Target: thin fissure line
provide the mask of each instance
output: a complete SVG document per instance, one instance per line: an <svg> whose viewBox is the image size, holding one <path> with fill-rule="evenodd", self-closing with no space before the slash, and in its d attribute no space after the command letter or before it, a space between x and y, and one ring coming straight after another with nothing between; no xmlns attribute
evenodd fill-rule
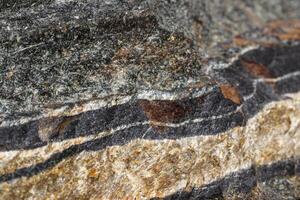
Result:
<svg viewBox="0 0 300 200"><path fill-rule="evenodd" d="M54 141L50 143L53 144L66 143L78 140L83 139L82 143L90 141L112 135L117 132L127 130L127 129L136 127L140 126L151 125L165 127L173 128L177 128L190 124L194 124L199 123L205 121L211 121L217 119L222 119L223 117L227 117L232 115L240 111L242 107L242 105L238 107L233 111L222 115L218 115L212 116L205 118L202 117L194 119L189 119L182 122L176 123L170 123L158 122L149 120L141 122L137 122L118 126L109 130L106 130L93 135L82 136L70 139L59 141ZM15 151L27 151L27 150L12 150ZM32 151L32 149L28 150L29 151Z"/></svg>
<svg viewBox="0 0 300 200"><path fill-rule="evenodd" d="M218 119L222 119L222 118L230 116L236 113L241 110L242 106L241 104L240 106L235 109L236 110L222 115L211 116L206 118L201 118L191 119L178 123L165 123L152 121L151 124L159 126L167 127L176 128L189 124L193 124L198 123L205 121L210 121Z"/></svg>
<svg viewBox="0 0 300 200"><path fill-rule="evenodd" d="M11 55L14 55L29 49L37 47L42 45L46 43L42 42L34 45L31 45L27 47L23 48L11 53Z"/></svg>
<svg viewBox="0 0 300 200"><path fill-rule="evenodd" d="M260 83L268 82L277 83L277 82L291 78L295 76L299 76L300 75L300 71L295 71L297 72L292 72L284 75L280 77L274 78L264 78L254 79L254 82L252 83L253 87L253 91L252 93L248 95L243 97L243 99L245 102L251 99L256 94L257 90L257 85Z"/></svg>

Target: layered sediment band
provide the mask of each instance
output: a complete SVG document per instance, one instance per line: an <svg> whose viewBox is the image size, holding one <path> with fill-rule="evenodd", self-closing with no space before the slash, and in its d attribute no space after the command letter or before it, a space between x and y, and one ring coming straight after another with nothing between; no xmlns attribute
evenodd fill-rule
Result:
<svg viewBox="0 0 300 200"><path fill-rule="evenodd" d="M199 194L208 196L221 192L218 183L222 183L230 177L234 179L237 175L245 178L232 183L240 187L248 176L251 183L248 187L249 191L259 182L279 176L297 176L299 152L300 100L298 93L291 99L270 103L248 121L245 126L237 127L218 135L197 136L190 138L184 138L173 140L157 140L135 139L126 143L127 136L132 137L137 134L141 135L147 133L147 128L142 128L138 131L133 133L130 127L120 135L114 134L105 136L100 134L98 139L82 137L50 144L46 147L16 152L2 152L1 155L6 164L1 168L1 185L4 195L13 195L8 191L14 191L14 187L23 188L27 190L35 190L36 187L43 190L39 185L45 182L51 182L51 188L45 188L44 192L59 193L55 185L63 183L64 187L83 187L86 194L95 194L94 198L100 197L105 198L116 198L126 194L128 198L141 197L166 197L178 191L190 191L194 188L199 188ZM82 172L69 177L71 173L78 170ZM111 192L111 187L117 188L115 192ZM87 185L94 185L94 187L87 187ZM142 169L140 163L144 163ZM53 154L49 153L49 148Z"/></svg>
<svg viewBox="0 0 300 200"><path fill-rule="evenodd" d="M242 126L247 120L258 112L266 104L283 98L285 94L299 91L300 85L296 82L300 79L299 62L299 58L300 46L293 47L271 48L254 50L243 55L234 63L226 68L217 69L213 72L224 79L219 81L220 83L204 88L198 88L198 95L193 95L179 99L167 100L165 98L152 100L135 98L129 96L127 102L111 106L105 106L99 109L87 111L82 110L79 114L68 116L58 116L43 118L19 125L0 127L1 136L0 150L4 151L22 149L30 149L40 147L45 145L49 142L55 142L83 136L94 135L100 132L113 130L117 130L121 127L129 127L134 136L128 136L127 141L131 138L162 139L176 139L189 136L218 134L237 126ZM260 58L257 54L268 57L274 56L273 60L268 63ZM125 134L126 128L123 129L117 133L122 139ZM146 134L138 134L144 130L148 130ZM255 56L256 60L252 57Z"/></svg>
<svg viewBox="0 0 300 200"><path fill-rule="evenodd" d="M0 199L117 199L264 199L299 199L300 165L300 19L300 2L296 0L284 1L255 0L244 2L237 0L228 0L222 5L219 1L191 0L170 1L148 0L117 1L79 0L52 0L48 1L34 0L0 0Z"/></svg>

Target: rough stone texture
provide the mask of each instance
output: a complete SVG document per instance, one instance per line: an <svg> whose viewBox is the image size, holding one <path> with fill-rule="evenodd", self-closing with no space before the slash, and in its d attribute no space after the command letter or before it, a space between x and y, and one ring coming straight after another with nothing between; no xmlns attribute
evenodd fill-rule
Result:
<svg viewBox="0 0 300 200"><path fill-rule="evenodd" d="M250 195L258 184L266 184L275 179L282 176L293 180L297 178L295 168L300 147L299 141L300 137L300 93L295 100L288 100L270 104L265 108L244 127L235 128L218 136L201 136L173 141L167 140L160 141L136 140L122 146L113 146L99 152L100 144L106 141L97 142L94 138L92 143L83 138L79 138L58 144L54 143L46 147L33 150L18 152L10 152L3 158L7 164L1 170L1 174L14 174L14 178L23 173L24 178L2 185L3 189L2 198L14 197L14 194L26 199L29 190L38 196L35 198L41 198L45 195L63 199L72 197L83 198L88 195L93 199L101 198L106 199L144 197L162 197L170 195L178 190L190 191L194 188L200 188L205 191L196 190L199 197L210 196L216 192L221 196L238 195L244 200L244 195ZM223 185L219 192L213 187L207 187L210 192L206 192L201 186L210 184L218 186L219 182ZM75 145L77 150L72 157L68 155ZM3 176L1 181L12 179L13 177ZM285 195L295 197L296 190L292 192ZM22 168L16 174L14 165ZM51 162L56 163L62 156L62 159L52 168ZM236 187L239 192L231 193ZM230 174L237 172L236 178ZM103 138L103 135L97 135L97 138ZM20 187L20 193L14 193ZM50 183L45 188L45 183ZM56 156L52 155L56 152Z"/></svg>
<svg viewBox="0 0 300 200"><path fill-rule="evenodd" d="M128 1L114 0L103 1L93 0L0 0L0 199L203 199L300 199L300 166L300 5L300 0L244 0L180 0L164 1L132 0Z"/></svg>

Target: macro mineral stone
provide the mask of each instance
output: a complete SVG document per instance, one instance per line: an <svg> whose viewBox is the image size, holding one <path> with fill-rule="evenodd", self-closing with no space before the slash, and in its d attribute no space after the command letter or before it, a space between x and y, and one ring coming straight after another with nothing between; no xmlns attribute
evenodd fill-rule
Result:
<svg viewBox="0 0 300 200"><path fill-rule="evenodd" d="M300 200L300 0L292 0L91 0L0 0L0 199L151 199Z"/></svg>

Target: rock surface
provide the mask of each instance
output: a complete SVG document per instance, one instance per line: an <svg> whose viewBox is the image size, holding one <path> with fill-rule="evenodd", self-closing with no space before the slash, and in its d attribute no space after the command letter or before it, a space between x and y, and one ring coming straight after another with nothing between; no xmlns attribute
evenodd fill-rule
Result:
<svg viewBox="0 0 300 200"><path fill-rule="evenodd" d="M181 0L169 1L151 0L109 1L87 0L74 1L70 0L1 0L0 6L0 199L252 199L300 199L300 0L254 0L250 1L234 0Z"/></svg>

